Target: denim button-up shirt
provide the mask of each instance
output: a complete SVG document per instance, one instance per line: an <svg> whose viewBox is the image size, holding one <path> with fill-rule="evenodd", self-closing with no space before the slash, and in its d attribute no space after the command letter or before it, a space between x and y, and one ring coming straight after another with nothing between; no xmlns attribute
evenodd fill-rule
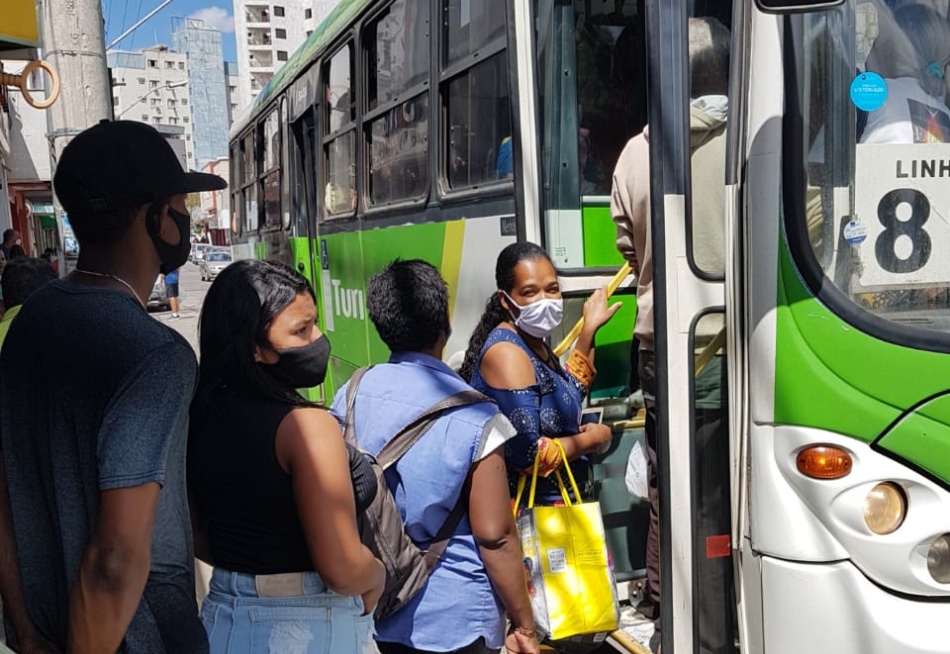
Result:
<svg viewBox="0 0 950 654"><path fill-rule="evenodd" d="M421 650L452 651L484 637L487 646L496 649L503 645L505 615L492 588L466 516L460 523L424 588L398 613L377 623L377 638L382 642L395 642ZM387 481L411 538L421 547L427 546L456 504L472 466L485 452L483 443L487 438L500 444L515 432L493 403L483 403L453 409L446 413L387 473ZM442 361L421 353L397 353L385 364L375 366L362 379L354 404L356 438L362 448L376 455L393 435L430 406L470 387ZM346 385L336 395L331 411L342 423L346 409Z"/></svg>

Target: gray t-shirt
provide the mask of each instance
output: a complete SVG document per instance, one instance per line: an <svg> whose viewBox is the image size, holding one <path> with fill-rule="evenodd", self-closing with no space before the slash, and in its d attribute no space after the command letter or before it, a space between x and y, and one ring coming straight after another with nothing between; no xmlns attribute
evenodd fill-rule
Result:
<svg viewBox="0 0 950 654"><path fill-rule="evenodd" d="M22 577L29 612L42 633L63 649L66 643L69 590L77 577L83 556L96 527L100 492L156 482L162 485L153 530L151 568L145 591L120 651L126 654L196 653L208 651L207 637L197 615L190 524L185 483L185 458L188 412L197 374L194 352L182 337L151 317L130 295L108 289L73 285L54 280L28 300L13 323L0 355L0 432Z"/></svg>

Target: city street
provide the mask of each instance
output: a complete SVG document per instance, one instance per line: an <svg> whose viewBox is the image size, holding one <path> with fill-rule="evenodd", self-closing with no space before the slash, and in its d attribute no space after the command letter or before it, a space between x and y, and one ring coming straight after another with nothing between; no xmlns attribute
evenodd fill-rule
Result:
<svg viewBox="0 0 950 654"><path fill-rule="evenodd" d="M188 261L180 270L180 280L179 284L181 305L180 314L182 319L176 320L171 320L171 310L152 310L152 316L159 320L166 323L185 337L198 354L198 322L201 306L210 283L201 281L198 266Z"/></svg>

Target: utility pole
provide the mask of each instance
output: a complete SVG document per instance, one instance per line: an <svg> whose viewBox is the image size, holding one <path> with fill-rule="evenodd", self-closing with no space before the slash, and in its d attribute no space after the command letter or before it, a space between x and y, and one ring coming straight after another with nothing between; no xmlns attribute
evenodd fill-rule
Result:
<svg viewBox="0 0 950 654"><path fill-rule="evenodd" d="M112 118L112 91L105 53L103 19L100 0L42 0L42 8L44 57L58 73L61 81L61 93L58 101L47 110L48 137L53 175L61 153L73 136L104 119ZM56 216L61 238L65 236L62 208L55 199ZM61 261L60 273L70 272L65 268L75 266L75 261Z"/></svg>

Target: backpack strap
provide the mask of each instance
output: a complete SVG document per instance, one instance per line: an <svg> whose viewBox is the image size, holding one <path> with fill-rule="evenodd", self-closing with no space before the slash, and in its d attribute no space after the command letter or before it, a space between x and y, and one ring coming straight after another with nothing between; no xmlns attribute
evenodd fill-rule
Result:
<svg viewBox="0 0 950 654"><path fill-rule="evenodd" d="M466 506L470 493L470 481L466 480L457 502L436 535L423 555L423 560L428 572L433 570L447 546L451 538L466 512Z"/></svg>
<svg viewBox="0 0 950 654"><path fill-rule="evenodd" d="M466 390L453 395L429 407L393 436L380 451L375 458L383 470L396 463L435 423L442 414L449 409L486 402L493 402L489 397L475 390ZM427 571L431 573L466 512L470 483L466 481L455 505L425 552L423 558ZM344 432L345 440L356 445L354 419L353 418L357 388L364 375L372 366L359 369L351 376L347 390L347 411Z"/></svg>
<svg viewBox="0 0 950 654"><path fill-rule="evenodd" d="M392 437L378 453L376 459L384 470L397 462L435 423L442 414L449 409L491 401L487 396L474 390L466 390L453 395L435 404L421 413Z"/></svg>
<svg viewBox="0 0 950 654"><path fill-rule="evenodd" d="M355 403L358 387L364 375L374 366L370 365L356 370L352 375L348 383L346 397L346 412L344 426L344 440L354 447L358 447L355 435L355 421L354 417Z"/></svg>

